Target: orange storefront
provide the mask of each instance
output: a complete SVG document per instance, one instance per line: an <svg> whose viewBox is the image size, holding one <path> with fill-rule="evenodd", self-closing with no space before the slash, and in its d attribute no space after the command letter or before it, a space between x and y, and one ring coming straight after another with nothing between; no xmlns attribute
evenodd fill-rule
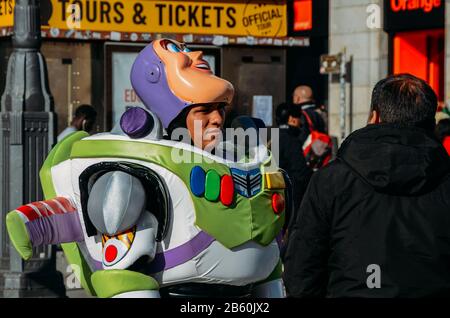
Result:
<svg viewBox="0 0 450 318"><path fill-rule="evenodd" d="M445 0L385 0L384 7L384 30L389 33L390 43L390 55L389 71L394 74L403 73L410 73L426 80L435 91L438 96L440 101L444 101L445 47Z"/></svg>

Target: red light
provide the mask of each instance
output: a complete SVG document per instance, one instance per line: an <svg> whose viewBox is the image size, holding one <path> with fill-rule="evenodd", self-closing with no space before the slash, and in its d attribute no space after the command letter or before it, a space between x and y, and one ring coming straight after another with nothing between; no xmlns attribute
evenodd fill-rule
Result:
<svg viewBox="0 0 450 318"><path fill-rule="evenodd" d="M280 214L284 211L285 207L285 201L283 196L277 193L274 193L272 197L272 207L273 209L275 214L279 215Z"/></svg>

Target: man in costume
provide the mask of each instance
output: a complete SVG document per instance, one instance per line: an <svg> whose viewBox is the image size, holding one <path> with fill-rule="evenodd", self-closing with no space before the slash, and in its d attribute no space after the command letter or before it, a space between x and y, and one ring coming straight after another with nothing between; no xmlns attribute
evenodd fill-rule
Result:
<svg viewBox="0 0 450 318"><path fill-rule="evenodd" d="M219 145L224 116L223 107L231 103L234 91L230 83L213 75L201 52L192 52L184 45L175 41L164 39L154 41L138 55L131 72L131 83L146 108L135 107L127 109L111 132L89 136L83 132L76 132L68 136L54 147L41 169L40 176L46 200L27 204L7 214L7 226L11 241L24 259L30 259L34 246L61 243L69 263L79 268L79 279L86 290L100 297L139 297L182 296L283 297L281 267L277 239L284 222L286 184L283 174L272 164L271 155L261 143L246 153L246 160L231 160L220 157L205 149ZM181 128L185 128L191 138L189 143L164 138L163 127L171 138ZM174 156L180 149L190 160L176 161Z"/></svg>

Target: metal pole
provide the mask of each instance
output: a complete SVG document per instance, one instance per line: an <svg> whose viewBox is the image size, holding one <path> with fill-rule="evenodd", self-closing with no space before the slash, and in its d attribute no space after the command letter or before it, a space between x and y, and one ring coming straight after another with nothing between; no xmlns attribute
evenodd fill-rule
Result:
<svg viewBox="0 0 450 318"><path fill-rule="evenodd" d="M0 197L0 216L4 219L6 213L23 204L43 199L42 191L39 180L39 170L55 139L54 130L53 99L48 88L47 72L44 58L39 51L41 43L39 4L39 0L16 0L14 11L14 20L13 51L9 59L5 89L1 99L1 119L0 124L1 138L0 157L4 184ZM0 297L52 297L65 295L65 291L61 274L56 271L55 254L51 246L35 249L34 253L35 257L24 263L8 240L4 223L0 229L3 239L0 247L2 251L0 264L10 263L8 268L0 268Z"/></svg>
<svg viewBox="0 0 450 318"><path fill-rule="evenodd" d="M342 53L340 53L341 60L340 69L340 124L341 138L340 142L342 143L346 136L346 49L345 47Z"/></svg>

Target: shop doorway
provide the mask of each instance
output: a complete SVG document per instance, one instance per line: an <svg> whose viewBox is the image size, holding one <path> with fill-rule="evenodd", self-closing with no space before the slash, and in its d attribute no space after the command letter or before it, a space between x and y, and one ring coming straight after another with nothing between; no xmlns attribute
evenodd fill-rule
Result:
<svg viewBox="0 0 450 318"><path fill-rule="evenodd" d="M427 81L437 95L440 102L444 100L445 42L445 34L443 29L426 30L407 32L401 32L394 34L392 42L392 70L394 74L405 73L410 73Z"/></svg>
<svg viewBox="0 0 450 318"><path fill-rule="evenodd" d="M82 104L91 104L92 95L91 48L90 43L72 42L43 41L41 51L46 60L48 72L50 91L54 99L55 108L54 110L57 116L57 135L70 124L74 110ZM96 132L101 124L101 116L97 117Z"/></svg>
<svg viewBox="0 0 450 318"><path fill-rule="evenodd" d="M223 49L223 77L233 83L235 90L235 96L233 102L233 107L229 111L226 120L226 124L229 125L233 118L240 115L246 115L256 117L263 119L267 127L276 126L274 117L276 106L285 101L286 83L286 50L273 48L253 48L227 47Z"/></svg>

